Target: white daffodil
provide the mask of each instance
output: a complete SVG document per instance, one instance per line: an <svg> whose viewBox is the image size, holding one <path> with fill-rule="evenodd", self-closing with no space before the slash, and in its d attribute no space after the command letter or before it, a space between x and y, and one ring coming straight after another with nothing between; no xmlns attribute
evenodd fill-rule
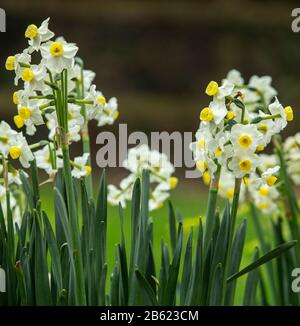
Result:
<svg viewBox="0 0 300 326"><path fill-rule="evenodd" d="M226 77L227 80L232 83L236 86L243 86L244 84L244 80L239 71L235 69L233 69L229 71Z"/></svg>
<svg viewBox="0 0 300 326"><path fill-rule="evenodd" d="M26 127L26 133L29 135L33 135L36 131L35 125L36 126L43 125L44 121L40 110L39 105L29 106L18 105L18 115L14 117L15 124L16 124L18 128L22 128L25 123Z"/></svg>
<svg viewBox="0 0 300 326"><path fill-rule="evenodd" d="M74 64L74 58L78 50L78 48L75 44L71 43L67 43L63 38L59 38L55 41L50 41L46 43L41 46L41 54L45 62L46 67L52 72L57 73L61 73L65 69L69 69L73 68Z"/></svg>
<svg viewBox="0 0 300 326"><path fill-rule="evenodd" d="M16 54L13 58L14 63L15 77L14 82L17 87L18 83L18 82L21 77L24 70L25 68L30 66L31 59L31 55L28 53L28 49L25 49L22 53L18 54Z"/></svg>
<svg viewBox="0 0 300 326"><path fill-rule="evenodd" d="M252 185L251 186L250 188L253 190L256 189L256 190L262 187L267 187L267 188L271 187L275 185L278 179L277 175L279 170L280 170L280 166L275 166L271 168L266 169L268 170L263 170L263 174L262 172L260 177L255 174L251 175L250 181L248 182Z"/></svg>
<svg viewBox="0 0 300 326"><path fill-rule="evenodd" d="M168 159L166 155L155 150L152 150L145 144L129 150L127 159L123 162L123 166L131 172L128 177L122 180L120 184L120 188L113 186L108 186L108 200L112 205L116 205L120 202L124 208L126 201L131 199L133 187L136 179L142 175L143 170L149 170L150 183L151 185L155 184L154 190L150 191L149 208L151 210L161 207L164 200L168 199L170 190L176 188L179 179L171 175L174 173L174 167Z"/></svg>
<svg viewBox="0 0 300 326"><path fill-rule="evenodd" d="M116 206L120 203L123 208L127 207L126 206L126 199L123 192L115 186L113 185L108 185L108 196L107 198L110 205Z"/></svg>
<svg viewBox="0 0 300 326"><path fill-rule="evenodd" d="M267 104L269 104L272 99L277 95L277 91L271 86L272 80L273 79L269 76L265 76L259 77L255 75L251 77L249 81L249 87L251 87L257 89L263 96Z"/></svg>
<svg viewBox="0 0 300 326"><path fill-rule="evenodd" d="M262 174L262 178L265 183L270 187L274 185L276 183L277 179L276 175L280 169L280 166L276 165L278 166L272 167L274 168L269 168L265 171Z"/></svg>
<svg viewBox="0 0 300 326"><path fill-rule="evenodd" d="M226 79L224 79L222 83L222 86L218 88L218 92L214 95L214 100L223 100L228 96L232 95L234 88L235 84L230 81Z"/></svg>
<svg viewBox="0 0 300 326"><path fill-rule="evenodd" d="M263 120L256 124L257 130L263 135L263 139L262 144L265 146L270 143L272 136L276 133L274 128L275 126L275 122L271 119L265 119L267 120ZM260 116L263 117L267 117L268 115L264 113L260 112Z"/></svg>
<svg viewBox="0 0 300 326"><path fill-rule="evenodd" d="M276 203L271 199L267 197L262 198L257 192L254 200L256 206L263 214L268 215L278 212L278 207Z"/></svg>
<svg viewBox="0 0 300 326"><path fill-rule="evenodd" d="M104 96L101 91L96 90L96 85L91 85L91 86L84 100L87 101L91 102L93 104L86 104L87 119L90 120L95 118L98 114L102 114L102 112L106 105L106 100Z"/></svg>
<svg viewBox="0 0 300 326"><path fill-rule="evenodd" d="M10 127L5 121L1 121L0 124L0 153L4 155L5 157L8 153L10 148L10 143L12 138L17 135L17 132Z"/></svg>
<svg viewBox="0 0 300 326"><path fill-rule="evenodd" d="M46 71L45 67L43 63L39 64L41 65L32 65L29 67L24 68L21 75L21 78L24 82L25 88L25 92L30 93L33 91L42 91L44 88L44 82L46 78Z"/></svg>
<svg viewBox="0 0 300 326"><path fill-rule="evenodd" d="M141 145L141 146L133 148L128 151L128 158L123 161L122 166L127 169L131 172L137 175L141 175L142 171L150 168L150 164L149 164L151 153L147 145Z"/></svg>
<svg viewBox="0 0 300 326"><path fill-rule="evenodd" d="M233 156L231 160L228 164L229 169L232 171L236 178L241 178L255 171L256 168L258 163L258 156L250 150L239 150L235 151Z"/></svg>
<svg viewBox="0 0 300 326"><path fill-rule="evenodd" d="M21 215L20 208L17 204L17 201L13 193L11 191L10 194L10 208L12 212L13 223L18 225L20 228L21 222ZM6 223L7 221L7 214L6 195L6 190L4 186L0 185L0 202L5 220Z"/></svg>
<svg viewBox="0 0 300 326"><path fill-rule="evenodd" d="M97 110L95 116L95 120L99 121L98 122L98 126L110 125L114 123L114 121L118 118L119 114L118 109L118 103L116 98L111 98L107 103L103 109L101 112L101 110Z"/></svg>
<svg viewBox="0 0 300 326"><path fill-rule="evenodd" d="M81 114L81 107L77 105L73 104L69 104L68 107L68 128L71 129L75 126L77 126L82 127L84 123L84 119L82 115Z"/></svg>
<svg viewBox="0 0 300 326"><path fill-rule="evenodd" d="M278 211L278 209L276 201L281 196L276 188L271 186L271 187L266 184L262 184L258 189L255 184L251 183L250 182L249 191L250 192L252 199L253 197L254 202L258 209L259 209L265 214L271 214L276 211Z"/></svg>
<svg viewBox="0 0 300 326"><path fill-rule="evenodd" d="M90 154L86 153L81 156L75 158L73 163L72 176L75 178L83 178L81 177L89 176L91 172L91 167L88 165L87 164L89 156L89 155Z"/></svg>
<svg viewBox="0 0 300 326"><path fill-rule="evenodd" d="M277 97L276 97L275 101L271 104L269 106L269 111L270 111L272 115L278 115L279 117L275 119L274 124L274 133L278 133L287 126L287 119L285 111L283 107L278 100Z"/></svg>
<svg viewBox="0 0 300 326"><path fill-rule="evenodd" d="M73 71L73 78L75 78L81 83L83 82L84 87L85 91L88 91L90 88L94 79L95 79L96 73L91 70L87 70L83 69L83 72L79 64L75 64ZM83 76L83 80L82 79Z"/></svg>
<svg viewBox="0 0 300 326"><path fill-rule="evenodd" d="M9 152L11 158L15 160L18 159L24 168L26 168L30 167L30 163L28 163L34 159L34 157L31 150L28 145L26 138L21 134L23 133L18 133L12 137L11 138L9 144L10 145Z"/></svg>
<svg viewBox="0 0 300 326"><path fill-rule="evenodd" d="M167 199L168 199L170 195L169 192L164 191L160 191L159 186L155 188L153 192L152 191L150 196L149 203L149 210L152 211L160 208L163 206L163 202Z"/></svg>
<svg viewBox="0 0 300 326"><path fill-rule="evenodd" d="M235 180L235 178L233 174L225 168L223 169L222 169L220 178L218 186L218 192L220 196L227 200L232 201L234 196ZM241 185L241 186L239 202L242 203L245 199L245 186L243 181Z"/></svg>
<svg viewBox="0 0 300 326"><path fill-rule="evenodd" d="M76 125L72 126L72 127L68 129L68 138L69 142L77 142L81 140L81 134L80 136L81 127L79 125Z"/></svg>
<svg viewBox="0 0 300 326"><path fill-rule="evenodd" d="M235 124L232 128L231 130L230 137L232 144L236 150L248 150L255 152L255 151L257 147L262 145L263 143L263 138L262 134L258 131L256 125L252 124L247 125L239 124Z"/></svg>
<svg viewBox="0 0 300 326"><path fill-rule="evenodd" d="M13 170L12 172L8 172L8 184L10 185L12 184L21 185L22 183L20 176L19 170ZM22 171L24 176L27 178L28 178L28 174L24 171Z"/></svg>
<svg viewBox="0 0 300 326"><path fill-rule="evenodd" d="M203 156L203 152L208 152L210 148L214 147L216 142L213 137L208 124L204 123L201 123L195 135L196 141L191 143L190 145L190 149L192 150L194 158L196 159L200 156Z"/></svg>
<svg viewBox="0 0 300 326"><path fill-rule="evenodd" d="M273 168L277 166L278 165L278 161L277 156L273 154L269 155L270 154L260 154L259 157L259 163L258 167L262 170L260 171L265 171L271 168Z"/></svg>
<svg viewBox="0 0 300 326"><path fill-rule="evenodd" d="M81 138L80 132L83 124L83 117L79 114L78 107L79 106L73 105L75 106L70 105L71 109L68 115L68 140L71 142L76 142L80 140ZM51 140L53 140L57 130L58 124L56 112L55 111L50 113L45 114L45 116L47 120L46 124L48 129L49 129L49 133L48 138Z"/></svg>
<svg viewBox="0 0 300 326"><path fill-rule="evenodd" d="M29 43L30 47L29 52L38 51L42 43L47 41L51 39L55 34L51 31L50 31L48 27L50 18L48 18L42 22L39 28L36 25L32 24L28 26L25 32L25 37L29 39L28 43Z"/></svg>
<svg viewBox="0 0 300 326"><path fill-rule="evenodd" d="M288 137L285 141L283 145L285 158L286 159L287 169L289 175L295 185L300 185L300 133L298 133L293 136Z"/></svg>
<svg viewBox="0 0 300 326"><path fill-rule="evenodd" d="M213 116L213 121L214 121L216 125L218 125L223 121L226 116L228 112L227 108L226 107L224 99L214 99L211 103L210 101L209 108L211 109Z"/></svg>
<svg viewBox="0 0 300 326"><path fill-rule="evenodd" d="M41 149L35 152L34 153L35 158L36 160L36 164L38 168L44 170L49 176L53 174L56 170L63 167L63 163L62 158L58 155L61 154L61 150L56 151L56 159L54 156L54 158L56 162L56 167L54 170L53 163L55 163L51 161L51 156L49 146L48 144ZM55 155L54 152L53 150L53 155Z"/></svg>
<svg viewBox="0 0 300 326"><path fill-rule="evenodd" d="M49 131L48 139L53 140L55 135L56 135L56 132L58 125L56 112L54 110L53 112L45 114L45 116L47 120L46 125Z"/></svg>
<svg viewBox="0 0 300 326"><path fill-rule="evenodd" d="M19 90L14 92L12 96L13 103L16 105L19 105L24 106L28 105L29 101L29 97L31 96L35 96L37 95L36 92L30 92L29 89L21 89Z"/></svg>

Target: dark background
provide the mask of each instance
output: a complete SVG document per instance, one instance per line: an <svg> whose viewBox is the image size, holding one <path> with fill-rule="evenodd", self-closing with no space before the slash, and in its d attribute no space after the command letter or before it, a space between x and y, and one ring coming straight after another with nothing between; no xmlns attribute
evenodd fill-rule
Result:
<svg viewBox="0 0 300 326"><path fill-rule="evenodd" d="M199 123L198 115L200 110L209 100L204 91L208 81L222 79L230 69L235 68L241 71L247 80L252 74L273 76L273 86L279 91L279 100L285 105L292 105L295 112L295 119L284 132L285 136L296 132L300 117L300 33L292 33L291 24L293 19L291 15L292 9L300 5L298 1L221 0L201 1L128 0L94 1L65 0L33 1L1 0L0 7L6 10L7 18L7 33L0 33L1 54L0 65L0 82L1 118L11 122L16 109L12 103L11 95L14 90L12 74L4 69L5 60L8 55L17 53L28 45L23 35L27 25L33 23L39 26L42 20L51 16L50 27L58 36L63 35L67 41L77 43L80 49L79 54L85 60L86 66L97 73L96 84L106 97L116 96L119 101L120 118L117 122L128 123L128 130L155 131L195 131ZM99 131L93 123L91 130L93 151L97 150L95 137ZM116 123L114 127L104 127L105 131L117 129Z"/></svg>

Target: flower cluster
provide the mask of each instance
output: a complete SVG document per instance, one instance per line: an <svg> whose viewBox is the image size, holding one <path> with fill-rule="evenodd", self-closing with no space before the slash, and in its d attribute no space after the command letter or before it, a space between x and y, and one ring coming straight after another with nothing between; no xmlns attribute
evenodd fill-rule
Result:
<svg viewBox="0 0 300 326"><path fill-rule="evenodd" d="M28 26L25 32L25 36L28 40L28 46L20 53L8 57L5 64L6 69L15 73L14 83L18 87L21 80L23 88L16 90L13 94L13 101L17 108L17 112L14 118L14 122L18 129L25 128L26 135L34 135L38 126L45 125L49 130L49 140L28 146L26 139L21 132L13 131L7 123L1 122L1 136L0 145L6 159L8 153L13 160L19 159L24 168L28 168L31 160L36 159L37 167L44 170L51 176L58 168L62 167L62 155L58 129L62 128L67 133L66 140L68 144L79 141L88 133L87 124L89 120L95 119L99 126L113 123L118 118L118 105L115 97L107 101L102 92L97 89L93 82L96 73L84 69L82 60L76 57L79 48L73 43L69 43L62 37L55 38L54 34L48 27L49 17L39 27L33 24ZM85 153L71 161L73 177L78 178L89 175L91 171L89 163L89 153Z"/></svg>
<svg viewBox="0 0 300 326"><path fill-rule="evenodd" d="M297 133L293 136L291 136L286 139L283 145L283 148L287 165L287 170L290 177L294 183L296 185L300 185L300 133Z"/></svg>
<svg viewBox="0 0 300 326"><path fill-rule="evenodd" d="M138 147L130 149L128 153L128 158L123 163L123 167L127 169L130 173L126 178L121 181L119 188L113 185L108 185L108 200L110 204L117 205L120 203L124 208L126 204L126 201L131 199L134 183L137 178L141 176L143 170L148 170L150 174L150 184L154 185L154 186L150 193L149 209L153 210L161 207L163 203L170 195L170 190L174 189L177 185L178 179L172 175L175 169L168 159L166 155L155 150L150 150L147 145L142 145Z"/></svg>
<svg viewBox="0 0 300 326"><path fill-rule="evenodd" d="M253 173L243 179L241 186L240 198L239 202L242 203L246 201L253 202L256 207L265 214L271 214L278 211L278 205L280 197L280 192L277 188L277 183L279 170L278 161L276 155L260 154L259 157L259 162L256 169L258 173ZM226 169L222 169L218 186L218 192L221 197L230 201L233 201L235 182L235 178L233 174Z"/></svg>
<svg viewBox="0 0 300 326"><path fill-rule="evenodd" d="M233 70L228 73L227 78L223 80L221 85L214 81L209 82L205 93L213 98L208 106L202 109L200 113L200 125L196 135L196 141L190 145L198 169L205 183L209 183L210 179L218 179L221 171L223 183L221 179L221 193L226 194L229 199L233 196L232 187L235 179L253 179L256 187L266 186L271 187L278 180L274 175L280 168L259 168L260 164L261 151L270 143L272 136L284 129L289 121L293 120L293 111L291 107L283 107L276 97L277 92L271 85L271 77L263 77L253 76L247 85L238 71Z"/></svg>

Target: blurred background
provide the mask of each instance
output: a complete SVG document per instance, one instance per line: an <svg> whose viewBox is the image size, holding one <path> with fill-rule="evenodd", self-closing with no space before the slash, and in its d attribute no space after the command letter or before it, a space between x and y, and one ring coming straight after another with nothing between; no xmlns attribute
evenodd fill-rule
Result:
<svg viewBox="0 0 300 326"><path fill-rule="evenodd" d="M0 59L0 101L1 118L11 122L16 110L12 102L12 94L14 90L12 74L4 69L6 57L19 52L28 45L23 35L28 24L39 25L46 17L51 17L50 28L58 36L63 35L67 41L77 43L80 49L78 54L84 59L87 69L93 70L98 74L95 81L98 89L102 90L106 97L116 96L119 101L120 116L118 122L128 123L128 131L166 131L195 132L199 124L199 111L210 101L203 91L210 80L220 80L233 68L240 70L246 80L254 74L261 75L272 75L273 85L279 92L279 100L285 105L294 106L295 119L284 132L285 137L299 130L300 112L300 33L294 33L291 28L292 19L291 12L299 4L299 0L212 0L208 1L184 0L112 0L108 1L94 0L85 1L73 0L1 0L0 7L6 10L7 20L7 33L0 33L1 54ZM198 225L200 215L204 215L207 196L204 186L199 179L183 179L183 171L176 169L176 175L181 178L179 185L171 196L176 209L180 210L184 219L184 229L186 233L192 225ZM168 208L165 204L162 209L150 214L155 219L154 227L157 240L154 245L155 258L159 261L160 239L168 237ZM108 257L109 266L113 266L114 256L114 244L119 241L118 210L114 208L109 208L110 223L108 232L111 245ZM244 261L250 261L253 249L257 243L251 222L248 229L246 250ZM109 168L108 182L117 184L126 172L121 169ZM44 188L43 194L48 200L43 200L44 208L48 212L54 209L51 188ZM100 130L92 123L91 130L91 141L93 149L93 159L100 145L96 145L96 136ZM112 126L101 129L118 132L118 123ZM80 152L80 143L74 151ZM129 218L130 206L125 213ZM94 165L95 172L102 170ZM98 183L97 172L94 183ZM249 214L241 210L240 215Z"/></svg>
<svg viewBox="0 0 300 326"><path fill-rule="evenodd" d="M209 101L204 91L208 81L222 79L230 69L235 68L241 71L246 80L252 75L272 75L273 84L280 94L279 98L282 103L293 106L296 118L285 131L285 136L296 131L299 124L300 111L300 33L293 33L291 27L292 18L291 13L300 1L252 0L239 1L217 0L206 1L186 0L165 1L161 0L117 0L105 1L53 0L49 1L21 0L1 0L0 6L7 11L7 33L0 33L1 43L0 85L1 119L7 119L10 123L16 111L10 96L14 90L12 74L4 70L5 59L8 55L20 52L27 44L23 34L27 26L32 23L39 25L46 17L51 17L50 28L58 36L63 35L67 41L77 43L80 49L79 54L85 61L87 69L92 69L97 73L96 82L98 88L103 91L106 97L116 96L119 101L120 118L119 123L127 123L129 132L137 130L146 131L195 131L199 123L198 115L200 110ZM98 149L95 139L99 129L92 125L91 130L93 153ZM119 179L118 169L109 169L113 179ZM104 130L118 131L118 124L111 127L105 127ZM200 185L199 180L190 180L189 185Z"/></svg>

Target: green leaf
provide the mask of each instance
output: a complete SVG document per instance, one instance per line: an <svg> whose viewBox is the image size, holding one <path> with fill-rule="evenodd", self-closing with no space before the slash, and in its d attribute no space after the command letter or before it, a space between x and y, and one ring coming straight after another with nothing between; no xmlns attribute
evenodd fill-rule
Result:
<svg viewBox="0 0 300 326"><path fill-rule="evenodd" d="M233 101L236 106L239 107L239 108L244 110L245 108L245 106L243 102L236 98L233 100Z"/></svg>
<svg viewBox="0 0 300 326"><path fill-rule="evenodd" d="M26 291L25 280L22 268L20 264L21 263L17 263L15 268L16 270L16 274L18 282L19 289L21 301L21 305L27 305L27 295Z"/></svg>
<svg viewBox="0 0 300 326"><path fill-rule="evenodd" d="M253 306L255 303L256 292L259 280L259 269L255 269L248 273L244 294L243 305L246 306ZM254 254L253 257L253 262L257 261L259 254L258 248L255 248Z"/></svg>
<svg viewBox="0 0 300 326"><path fill-rule="evenodd" d="M176 290L178 278L180 264L181 254L182 249L183 235L182 224L180 223L178 227L179 229L179 236L178 238L176 247L171 265L169 269L167 284L165 292L165 296L163 300L163 305L168 305L166 306L175 305L176 299Z"/></svg>
<svg viewBox="0 0 300 326"><path fill-rule="evenodd" d="M229 275L233 275L234 273L238 272L240 265L245 241L246 233L247 222L245 218L241 223L236 233L233 243L231 253L229 271ZM226 305L231 305L233 304L234 296L236 285L236 281L233 281L227 285L226 296Z"/></svg>
<svg viewBox="0 0 300 326"><path fill-rule="evenodd" d="M100 281L99 285L98 294L98 305L103 306L105 305L105 290L107 274L108 267L106 262L103 266L101 273Z"/></svg>
<svg viewBox="0 0 300 326"><path fill-rule="evenodd" d="M187 296L188 288L191 276L192 266L192 257L193 237L193 229L191 228L186 247L184 260L183 267L182 277L180 289L180 305L184 305Z"/></svg>
<svg viewBox="0 0 300 326"><path fill-rule="evenodd" d="M197 242L195 252L195 261L192 269L186 297L185 301L185 305L196 305L200 304L201 298L203 294L203 284L202 280L203 276L203 264L202 260L203 254L203 232L202 221L200 218L199 223L199 227L198 231Z"/></svg>
<svg viewBox="0 0 300 326"><path fill-rule="evenodd" d="M155 294L156 294L156 281L155 283L156 273L155 264L153 251L151 242L149 242L148 246L147 259L146 272L145 277L148 282L152 288Z"/></svg>
<svg viewBox="0 0 300 326"><path fill-rule="evenodd" d="M111 273L110 292L110 302L112 306L119 306L119 284L120 276L119 269L119 265L116 260L114 269L112 275Z"/></svg>
<svg viewBox="0 0 300 326"><path fill-rule="evenodd" d="M23 188L26 195L26 197L28 204L32 211L35 206L35 198L33 189L28 180L28 178L27 178L22 170L20 170L20 180L21 178Z"/></svg>
<svg viewBox="0 0 300 326"><path fill-rule="evenodd" d="M173 254L175 253L177 237L176 230L176 221L174 209L172 204L169 200L168 204L169 206L169 229L171 242L171 246Z"/></svg>
<svg viewBox="0 0 300 326"><path fill-rule="evenodd" d="M246 274L262 265L271 260L278 257L279 256L296 245L298 241L294 240L293 240L278 246L274 249L264 255L263 256L240 271L231 276L227 279L227 282L230 282L240 277L245 274Z"/></svg>
<svg viewBox="0 0 300 326"><path fill-rule="evenodd" d="M151 286L145 278L139 271L140 270L136 270L135 273L138 282L143 293L143 296L148 299L149 303L154 306L158 306L158 303L154 292L152 287Z"/></svg>
<svg viewBox="0 0 300 326"><path fill-rule="evenodd" d="M36 305L51 305L52 303L50 289L48 271L46 256L46 249L45 242L42 235L41 226L39 220L39 218L34 211L35 235L35 242L34 246L35 256L35 270L34 274L35 280L35 287Z"/></svg>
<svg viewBox="0 0 300 326"><path fill-rule="evenodd" d="M230 229L230 206L228 201L224 210L222 219L217 238L215 244L214 256L213 257L212 265L213 271L216 267L220 262L224 267L226 263L225 261L228 249L229 227Z"/></svg>
<svg viewBox="0 0 300 326"><path fill-rule="evenodd" d="M34 207L37 208L40 206L40 202L39 204L40 199L39 186L38 177L38 173L36 164L36 160L34 159L35 160L31 161L31 172L32 188L34 203Z"/></svg>
<svg viewBox="0 0 300 326"><path fill-rule="evenodd" d="M118 245L119 262L120 274L120 285L119 285L122 289L124 303L123 301L122 305L127 305L128 301L128 277L127 262L125 246L121 245Z"/></svg>
<svg viewBox="0 0 300 326"><path fill-rule="evenodd" d="M211 292L210 290L209 301L209 305L212 306L217 306L221 305L222 299L223 276L223 270L222 265L220 262L215 268L215 270L213 274Z"/></svg>
<svg viewBox="0 0 300 326"><path fill-rule="evenodd" d="M140 179L137 179L134 185L132 197L131 210L131 245L130 266L130 274L134 276L134 267L136 258L137 244L137 243L139 228L140 205L141 192L141 188Z"/></svg>
<svg viewBox="0 0 300 326"><path fill-rule="evenodd" d="M96 245L95 249L96 257L96 284L100 283L101 272L104 265L106 261L106 244L107 222L107 191L105 171L104 169L100 181L95 215L96 219L96 226L95 224L96 232Z"/></svg>
<svg viewBox="0 0 300 326"><path fill-rule="evenodd" d="M51 257L52 273L58 292L61 292L63 289L62 274L60 258L59 250L57 246L57 244L55 240L55 236L53 231L48 217L46 213L44 211L43 214L43 219L45 232L45 236L50 253Z"/></svg>
<svg viewBox="0 0 300 326"><path fill-rule="evenodd" d="M170 261L168 248L164 240L162 240L161 249L161 263L159 281L159 289L158 294L160 305L163 301L165 296L167 282L170 265Z"/></svg>

